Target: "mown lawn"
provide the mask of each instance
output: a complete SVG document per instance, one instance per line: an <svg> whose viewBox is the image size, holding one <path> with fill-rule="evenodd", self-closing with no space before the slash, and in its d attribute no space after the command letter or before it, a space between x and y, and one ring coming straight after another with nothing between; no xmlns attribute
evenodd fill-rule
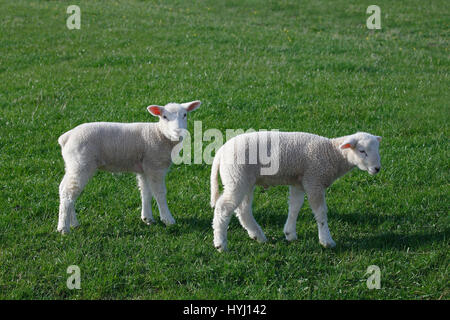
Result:
<svg viewBox="0 0 450 320"><path fill-rule="evenodd" d="M366 29L366 9L372 1L237 1L65 1L1 1L0 12L0 299L449 299L449 121L449 12L448 1L376 1L382 12L382 30ZM140 197L133 174L97 173L76 203L80 228L65 237L56 232L58 209L58 188L64 169L57 137L83 121L156 121L145 109L146 105L197 100L204 103L188 120L191 133L194 121L202 121L203 129L278 129L282 131L304 131L332 137L363 131L383 136L381 151L383 169L377 177L355 170L336 182L328 191L329 225L337 247L329 251L318 244L316 224L306 201L297 224L299 241L286 243L282 230L287 214L288 187L256 188L253 213L268 237L268 243L262 245L250 239L234 217L228 231L230 252L219 254L212 245L212 210L209 206L209 164L174 165L167 177L168 203L178 224L167 228L160 222L150 227L140 222ZM66 29L66 7L72 3L81 7L81 30ZM381 290L367 289L365 270L372 264L381 268ZM66 285L68 265L79 265L81 272L81 290L69 290ZM154 203L154 216L160 216Z"/></svg>

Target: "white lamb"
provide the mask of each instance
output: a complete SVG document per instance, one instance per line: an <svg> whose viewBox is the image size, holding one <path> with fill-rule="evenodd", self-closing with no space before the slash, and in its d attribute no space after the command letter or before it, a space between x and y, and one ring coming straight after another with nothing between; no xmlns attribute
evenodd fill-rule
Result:
<svg viewBox="0 0 450 320"><path fill-rule="evenodd" d="M279 161L278 171L272 175L262 175L260 170L264 168L259 159L253 162L248 161L251 157L250 152L256 150L255 146L260 144L267 132L254 132L237 136L231 139L218 150L213 162L211 174L211 206L215 207L213 223L214 235L214 245L220 251L227 250L227 228L234 209L241 224L247 231L250 237L261 242L265 242L266 238L262 230L253 217L251 209L254 185L290 185L289 212L284 231L287 241L297 240L296 227L296 221L306 193L318 226L319 242L325 247L330 248L335 246L327 224L327 208L325 200L325 189L331 185L335 180L349 171L356 166L360 169L364 170L373 175L379 172L380 168L379 144L381 137L361 132L352 135L331 139L308 133L294 132L271 132L270 144L267 151ZM224 188L223 194L219 197L219 189L217 178L219 170ZM245 155L245 162L238 162L237 157Z"/></svg>
<svg viewBox="0 0 450 320"><path fill-rule="evenodd" d="M89 180L97 170L136 172L141 195L142 204L141 219L147 224L154 222L151 206L152 195L156 198L160 214L160 218L167 226L175 223L167 205L166 197L165 176L171 164L171 153L174 146L178 144L183 135L183 131L187 128L187 113L200 107L201 101L193 101L181 104L170 103L163 107L155 105L147 106L148 111L153 115L159 117L159 121L155 123L118 123L98 122L82 124L60 136L58 141L62 149L62 153L65 163L65 175L59 187L60 200L59 217L57 230L62 233L68 233L71 226L76 228L79 224L77 220L74 206L76 200Z"/></svg>

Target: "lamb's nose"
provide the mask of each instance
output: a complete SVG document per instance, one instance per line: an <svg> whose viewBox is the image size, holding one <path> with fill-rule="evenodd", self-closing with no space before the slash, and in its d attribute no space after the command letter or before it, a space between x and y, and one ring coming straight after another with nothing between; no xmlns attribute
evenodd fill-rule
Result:
<svg viewBox="0 0 450 320"><path fill-rule="evenodd" d="M378 172L379 172L381 168L380 167L376 167L374 168L378 174Z"/></svg>

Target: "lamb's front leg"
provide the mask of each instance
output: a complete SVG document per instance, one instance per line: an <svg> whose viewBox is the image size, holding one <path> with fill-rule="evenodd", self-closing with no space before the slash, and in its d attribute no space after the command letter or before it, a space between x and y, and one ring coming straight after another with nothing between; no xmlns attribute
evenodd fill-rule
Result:
<svg viewBox="0 0 450 320"><path fill-rule="evenodd" d="M152 194L149 180L147 176L143 174L138 174L137 177L139 187L141 195L142 206L141 213L141 220L148 225L149 225L155 222L153 218L151 204L152 198Z"/></svg>
<svg viewBox="0 0 450 320"><path fill-rule="evenodd" d="M166 193L167 193L165 184L165 180L166 170L162 171L156 171L152 172L147 175L153 195L157 202L160 214L160 218L162 222L163 222L167 225L171 225L175 223L175 220L170 212L167 204Z"/></svg>
<svg viewBox="0 0 450 320"><path fill-rule="evenodd" d="M292 241L297 239L296 224L299 212L304 202L304 191L300 187L296 186L290 186L289 191L289 210L288 217L285 224L284 229L284 233L288 241Z"/></svg>
<svg viewBox="0 0 450 320"><path fill-rule="evenodd" d="M336 246L336 244L332 238L328 227L327 218L327 206L325 200L325 189L318 187L316 188L310 188L308 191L307 189L308 199L313 212L318 226L318 230L319 240L320 244L327 248L332 248Z"/></svg>

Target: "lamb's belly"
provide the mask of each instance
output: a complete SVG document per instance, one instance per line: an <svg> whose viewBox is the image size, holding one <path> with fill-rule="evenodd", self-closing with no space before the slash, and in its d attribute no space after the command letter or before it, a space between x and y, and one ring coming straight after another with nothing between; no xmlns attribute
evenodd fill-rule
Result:
<svg viewBox="0 0 450 320"><path fill-rule="evenodd" d="M294 176L272 176L266 175L268 176L261 176L257 178L256 183L258 185L266 186L285 185L297 185L301 184L301 182L299 178Z"/></svg>
<svg viewBox="0 0 450 320"><path fill-rule="evenodd" d="M114 172L126 172L143 173L143 170L142 163L134 161L124 161L126 162L112 163L113 162L107 163L103 163L99 166L99 170Z"/></svg>

